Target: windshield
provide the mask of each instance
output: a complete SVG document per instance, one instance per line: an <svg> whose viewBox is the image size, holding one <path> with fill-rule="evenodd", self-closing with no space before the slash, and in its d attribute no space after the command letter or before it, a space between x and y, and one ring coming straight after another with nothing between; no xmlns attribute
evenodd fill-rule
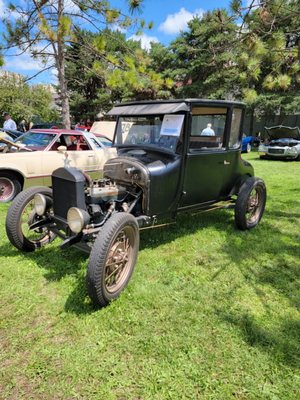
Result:
<svg viewBox="0 0 300 400"><path fill-rule="evenodd" d="M33 150L44 150L53 140L56 136L56 134L54 133L32 132L27 132L19 138L16 142L17 143L25 146L32 149Z"/></svg>
<svg viewBox="0 0 300 400"><path fill-rule="evenodd" d="M164 114L166 115L120 117L118 120L117 131L115 142L117 146L127 145L140 147L149 146L161 149L167 149L173 152L177 151L181 138L184 118L184 114Z"/></svg>

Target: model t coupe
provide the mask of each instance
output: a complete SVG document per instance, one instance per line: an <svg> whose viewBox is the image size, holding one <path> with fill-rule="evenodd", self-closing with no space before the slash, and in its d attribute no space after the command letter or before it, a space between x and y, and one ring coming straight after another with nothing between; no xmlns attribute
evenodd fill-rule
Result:
<svg viewBox="0 0 300 400"><path fill-rule="evenodd" d="M168 101L136 102L117 105L110 112L117 120L114 141L118 156L109 160L104 165L103 178L95 181L78 169L67 166L56 169L52 175L52 188L32 187L17 196L8 211L6 222L7 235L12 244L21 251L32 251L49 243L57 236L63 240L61 247L75 246L90 253L87 271L87 291L95 305L104 306L117 297L128 283L136 263L139 246L139 231L174 221L178 213L198 211L224 207L234 208L236 227L242 230L251 229L258 224L264 211L266 199L266 189L263 181L255 177L252 166L241 158L241 147L244 104L235 102L188 99Z"/></svg>

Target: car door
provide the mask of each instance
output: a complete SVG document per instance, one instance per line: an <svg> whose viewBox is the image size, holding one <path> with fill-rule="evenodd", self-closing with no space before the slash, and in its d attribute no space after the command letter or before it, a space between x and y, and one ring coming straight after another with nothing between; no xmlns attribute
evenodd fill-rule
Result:
<svg viewBox="0 0 300 400"><path fill-rule="evenodd" d="M102 171L105 158L105 153L100 144L98 149L93 143L87 135L80 133L74 132L70 133L62 133L48 151L44 152L43 161L44 184L48 186L51 185L51 175L54 170L60 167L66 166L66 165L80 169L86 172L95 179L102 177ZM66 147L66 151L57 151L60 146Z"/></svg>
<svg viewBox="0 0 300 400"><path fill-rule="evenodd" d="M208 107L193 107L191 130L187 155L184 175L182 207L191 207L198 204L209 202L214 202L227 196L232 186L233 175L240 155L239 146L228 149L229 145L226 140L228 136L225 134L228 125L229 111L227 108Z"/></svg>

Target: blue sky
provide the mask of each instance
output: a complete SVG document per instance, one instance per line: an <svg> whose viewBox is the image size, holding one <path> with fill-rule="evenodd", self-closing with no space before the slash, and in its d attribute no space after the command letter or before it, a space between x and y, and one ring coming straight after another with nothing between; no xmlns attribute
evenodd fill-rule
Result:
<svg viewBox="0 0 300 400"><path fill-rule="evenodd" d="M195 15L200 15L204 12L216 8L227 7L230 0L210 0L209 2L202 0L174 0L170 1L158 0L144 0L140 16L148 22L153 21L155 26L150 30L145 30L143 36L139 38L145 48L149 47L151 41L158 41L166 45L176 37L181 30L186 30L187 22ZM3 69L20 73L27 76L32 76L38 72L40 68L40 64L37 60L33 60L28 53L18 57L8 54L5 58L5 64ZM49 83L55 81L55 70L53 69L41 74L30 82L34 83ZM125 11L126 7L126 0L112 0L111 5L121 8ZM7 0L0 0L0 15L4 15ZM132 37L134 33L133 30L126 32L127 37ZM19 0L13 4L20 2L25 3L27 0ZM0 24L0 32L4 30L4 26ZM14 18L14 14L10 14L10 18Z"/></svg>

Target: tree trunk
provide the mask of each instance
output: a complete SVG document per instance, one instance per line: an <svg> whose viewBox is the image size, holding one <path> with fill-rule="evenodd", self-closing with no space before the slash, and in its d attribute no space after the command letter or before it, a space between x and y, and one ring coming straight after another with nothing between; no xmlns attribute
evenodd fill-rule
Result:
<svg viewBox="0 0 300 400"><path fill-rule="evenodd" d="M57 49L57 58L56 62L58 73L58 77L60 92L61 107L61 111L62 123L65 129L70 129L71 126L70 121L70 115L69 100L67 86L67 82L65 76L65 51L64 40L62 30L59 25L60 25L60 19L63 15L64 9L64 0L58 0L58 26Z"/></svg>
<svg viewBox="0 0 300 400"><path fill-rule="evenodd" d="M250 136L253 136L254 122L254 110L252 107L250 117L250 125L249 129L250 133Z"/></svg>

